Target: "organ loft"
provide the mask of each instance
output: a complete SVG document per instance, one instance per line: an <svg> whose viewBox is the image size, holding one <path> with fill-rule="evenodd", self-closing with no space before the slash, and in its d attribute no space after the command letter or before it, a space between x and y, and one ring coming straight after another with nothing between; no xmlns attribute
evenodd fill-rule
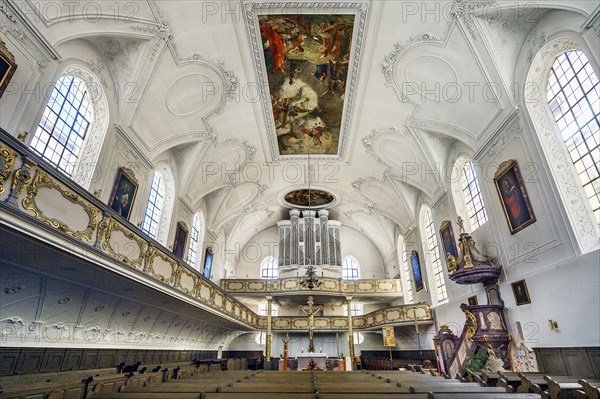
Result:
<svg viewBox="0 0 600 399"><path fill-rule="evenodd" d="M243 0L225 2L133 0L112 2L0 0L0 399L273 398L455 398L468 399L599 398L600 381L600 146L600 8L596 1L452 0L425 2L370 0L282 2Z"/></svg>

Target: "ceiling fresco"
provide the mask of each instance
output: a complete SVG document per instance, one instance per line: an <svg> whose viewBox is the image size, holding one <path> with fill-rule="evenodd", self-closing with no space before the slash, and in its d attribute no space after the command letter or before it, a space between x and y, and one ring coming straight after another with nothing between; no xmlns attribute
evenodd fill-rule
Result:
<svg viewBox="0 0 600 399"><path fill-rule="evenodd" d="M343 151L345 130L347 131L356 74L354 66L357 62L362 33L358 27L364 15L356 9L339 10L335 13L324 13L312 8L303 9L296 7L292 10L272 8L252 13L251 36L255 37L255 54L257 58L257 69L265 84L261 86L266 119L269 126L272 151L275 158L312 154L334 157L341 157Z"/></svg>

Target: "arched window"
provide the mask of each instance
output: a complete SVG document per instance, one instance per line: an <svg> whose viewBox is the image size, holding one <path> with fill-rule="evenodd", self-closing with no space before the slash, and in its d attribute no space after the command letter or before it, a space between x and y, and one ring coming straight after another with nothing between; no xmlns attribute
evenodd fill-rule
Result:
<svg viewBox="0 0 600 399"><path fill-rule="evenodd" d="M470 222L471 229L474 230L484 224L488 220L476 172L474 165L470 161L466 161L462 169L461 182L461 186L466 207L467 215Z"/></svg>
<svg viewBox="0 0 600 399"><path fill-rule="evenodd" d="M262 303L258 305L258 316L268 316L268 303ZM255 341L257 344L264 345L266 344L266 332L258 332L255 337ZM275 318L278 314L278 306L275 304L271 304L271 316Z"/></svg>
<svg viewBox="0 0 600 399"><path fill-rule="evenodd" d="M81 79L65 74L57 80L45 110L30 144L32 149L57 168L68 176L72 176L74 169L79 157L90 126L93 122L94 114L87 86Z"/></svg>
<svg viewBox="0 0 600 399"><path fill-rule="evenodd" d="M426 253L425 256L425 260L428 271L429 284L434 286L435 296L435 301L440 302L447 299L447 294L445 280L443 272L436 232L431 211L429 207L423 205L421 212L421 231L425 240L424 244Z"/></svg>
<svg viewBox="0 0 600 399"><path fill-rule="evenodd" d="M342 279L349 280L357 280L359 277L359 265L357 260L352 256L347 256L342 263Z"/></svg>
<svg viewBox="0 0 600 399"><path fill-rule="evenodd" d="M165 187L161 173L159 171L155 171L154 173L144 219L142 227L142 231L151 237L156 239L157 237L159 225L164 205L165 191Z"/></svg>
<svg viewBox="0 0 600 399"><path fill-rule="evenodd" d="M267 256L263 261L261 265L260 272L261 278L270 280L278 278L278 263L276 259L272 256Z"/></svg>
<svg viewBox="0 0 600 399"><path fill-rule="evenodd" d="M465 222L465 226L468 231L473 231L482 225L487 222L488 218L481 192L481 188L479 183L475 166L467 157L461 156L455 161L452 173L451 186L453 198L455 203L457 214L462 217Z"/></svg>
<svg viewBox="0 0 600 399"><path fill-rule="evenodd" d="M566 52L556 58L548 78L547 93L549 106L557 124L586 196L596 219L596 223L600 223L600 96L600 89L598 83L598 78L584 53L578 50Z"/></svg>
<svg viewBox="0 0 600 399"><path fill-rule="evenodd" d="M397 250L399 257L399 265L400 273L402 280L403 288L404 300L406 304L413 303L414 299L413 285L411 275L411 271L409 267L408 262L406 244L402 235L398 236L398 243Z"/></svg>
<svg viewBox="0 0 600 399"><path fill-rule="evenodd" d="M200 270L200 262L202 251L202 247L204 239L205 228L205 224L204 219L202 212L199 212L194 215L190 236L190 243L188 253L188 261L189 265L198 270Z"/></svg>

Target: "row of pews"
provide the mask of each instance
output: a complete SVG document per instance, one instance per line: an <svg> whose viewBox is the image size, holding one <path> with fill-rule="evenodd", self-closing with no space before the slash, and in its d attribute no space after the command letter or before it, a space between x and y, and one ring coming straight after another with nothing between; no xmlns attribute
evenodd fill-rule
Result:
<svg viewBox="0 0 600 399"><path fill-rule="evenodd" d="M144 365L140 362L130 365L123 363L112 368L45 373L14 375L0 377L0 399L85 399L90 396L101 391L105 393L109 392L116 393L132 388L161 384L167 381L187 378L199 374L211 373L227 369L234 370L246 369L247 364L246 359L214 359L212 360L198 360L158 365Z"/></svg>
<svg viewBox="0 0 600 399"><path fill-rule="evenodd" d="M436 376L434 372L384 371L325 372L321 371L299 372L259 371L243 371L222 371L200 372L164 381L156 380L132 383L115 392L113 389L96 389L88 395L88 399L279 399L283 398L298 399L540 399L540 395L536 393L507 393L506 389L501 387L487 387L475 382L463 382Z"/></svg>
<svg viewBox="0 0 600 399"><path fill-rule="evenodd" d="M572 376L550 376L543 373L524 373L504 372L500 371L496 373L480 372L482 373L469 373L465 381L476 382L482 386L491 387L499 387L511 392L524 393L531 392L539 394L545 399L600 399L600 379L585 379Z"/></svg>

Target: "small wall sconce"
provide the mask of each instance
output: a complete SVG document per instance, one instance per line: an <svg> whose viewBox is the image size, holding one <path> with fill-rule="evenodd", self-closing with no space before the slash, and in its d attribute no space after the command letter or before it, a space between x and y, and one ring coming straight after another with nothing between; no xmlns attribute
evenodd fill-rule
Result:
<svg viewBox="0 0 600 399"><path fill-rule="evenodd" d="M559 328L557 321L548 319L549 325L551 330L558 330Z"/></svg>
<svg viewBox="0 0 600 399"><path fill-rule="evenodd" d="M22 132L24 133L19 133L17 136L17 140L22 141L20 142L25 142L29 134L29 132Z"/></svg>

